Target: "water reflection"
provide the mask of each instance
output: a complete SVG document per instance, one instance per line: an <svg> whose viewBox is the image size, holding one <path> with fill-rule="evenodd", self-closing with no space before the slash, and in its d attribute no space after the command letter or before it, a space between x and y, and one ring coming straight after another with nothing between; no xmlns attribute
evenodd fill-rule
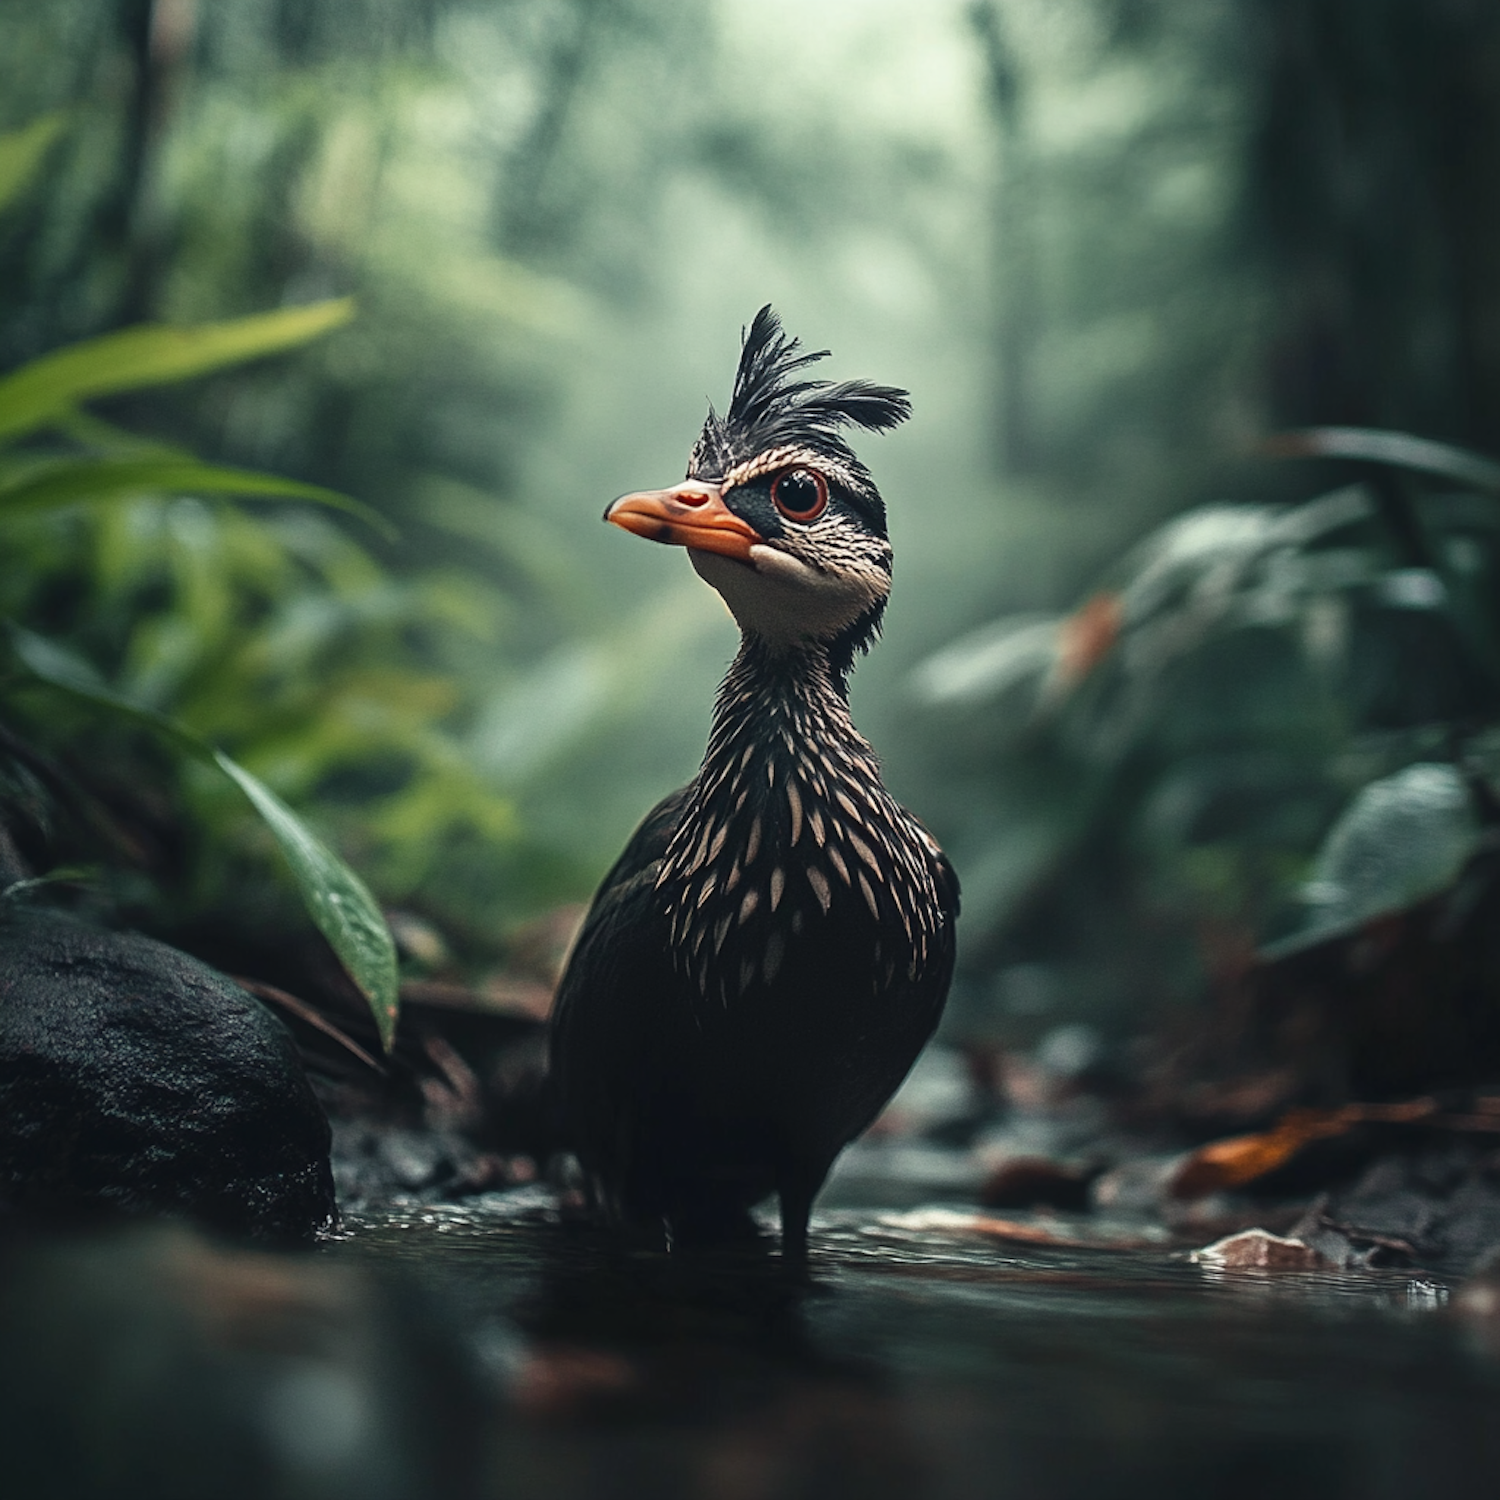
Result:
<svg viewBox="0 0 1500 1500"><path fill-rule="evenodd" d="M1154 1496L1383 1497L1493 1493L1500 1478L1500 1357L1484 1344L1489 1315L1470 1286L1468 1324L1447 1306L1444 1282L1408 1273L1231 1272L1200 1267L1164 1244L1127 1248L1109 1227L1040 1221L1008 1226L965 1210L839 1211L817 1220L813 1281L790 1279L764 1246L667 1257L562 1219L543 1193L512 1193L457 1207L399 1209L357 1219L315 1254L279 1254L216 1244L186 1229L155 1226L0 1240L0 1427L7 1495L115 1500L122 1496L315 1500L604 1500L640 1496L711 1500ZM1051 1235L1053 1246L1000 1240L1000 1230Z"/></svg>
<svg viewBox="0 0 1500 1500"><path fill-rule="evenodd" d="M818 1221L813 1285L788 1282L772 1257L741 1249L680 1258L628 1250L595 1231L561 1222L541 1199L510 1196L463 1210L425 1210L357 1223L339 1253L400 1259L479 1316L512 1320L529 1350L499 1447L514 1463L505 1492L542 1495L925 1496L1303 1495L1376 1497L1475 1490L1500 1478L1500 1425L1491 1421L1500 1381L1444 1312L1445 1284L1408 1273L1223 1272L1196 1266L1166 1248L1016 1247L957 1229L915 1228L910 1215L844 1211Z"/></svg>

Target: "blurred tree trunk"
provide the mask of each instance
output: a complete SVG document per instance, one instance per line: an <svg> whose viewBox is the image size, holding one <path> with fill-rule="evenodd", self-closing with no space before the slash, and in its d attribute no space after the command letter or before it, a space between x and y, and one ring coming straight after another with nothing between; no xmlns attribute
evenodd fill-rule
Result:
<svg viewBox="0 0 1500 1500"><path fill-rule="evenodd" d="M159 280L171 253L171 230L157 183L157 159L184 71L190 59L198 25L198 0L119 0L118 29L133 74L123 127L120 168L112 198L104 205L103 226L107 243L118 247L122 260L122 277L115 322L125 325L146 319L155 313Z"/></svg>
<svg viewBox="0 0 1500 1500"><path fill-rule="evenodd" d="M612 0L571 0L570 4L558 7L553 19L558 31L539 71L540 105L523 139L505 163L497 188L497 244L507 252L523 256L545 250L556 236L557 206L549 202L547 191L569 120L611 17Z"/></svg>
<svg viewBox="0 0 1500 1500"><path fill-rule="evenodd" d="M1260 122L1249 162L1247 218L1266 258L1276 311L1267 358L1268 415L1276 424L1349 423L1400 428L1500 453L1500 8L1491 0L1247 0L1248 18L1262 30Z"/></svg>
<svg viewBox="0 0 1500 1500"><path fill-rule="evenodd" d="M1023 68L1013 49L1001 11L986 0L975 0L968 13L984 60L996 130L998 190L993 208L996 308L996 377L998 386L994 458L1000 471L1018 475L1034 471L1039 460L1030 397L1032 354L1038 330L1039 310L1032 212L1035 202L1031 154L1025 131Z"/></svg>

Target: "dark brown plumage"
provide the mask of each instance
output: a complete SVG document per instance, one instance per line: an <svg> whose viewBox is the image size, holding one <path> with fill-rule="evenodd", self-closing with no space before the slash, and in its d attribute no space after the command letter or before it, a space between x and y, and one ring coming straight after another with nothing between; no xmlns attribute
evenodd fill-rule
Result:
<svg viewBox="0 0 1500 1500"><path fill-rule="evenodd" d="M847 675L877 631L889 589L891 555L880 493L839 429L891 427L909 415L905 392L857 381L838 385L792 378L821 355L802 354L766 307L746 335L730 407L722 418L710 411L683 485L617 500L606 518L641 535L686 546L695 569L723 595L741 626L742 646L722 685L701 771L649 813L600 887L561 985L552 1032L552 1067L565 1127L602 1209L617 1222L663 1228L675 1239L731 1234L747 1225L749 1208L774 1193L781 1199L784 1257L802 1261L811 1204L838 1152L876 1117L938 1022L952 970L958 882L934 840L883 788L875 755L848 717Z"/></svg>

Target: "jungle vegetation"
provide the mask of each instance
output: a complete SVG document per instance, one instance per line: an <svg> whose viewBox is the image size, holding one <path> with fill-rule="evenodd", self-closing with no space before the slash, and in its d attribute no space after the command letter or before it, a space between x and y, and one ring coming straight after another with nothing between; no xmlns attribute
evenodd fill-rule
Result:
<svg viewBox="0 0 1500 1500"><path fill-rule="evenodd" d="M139 718L159 715L256 778L366 880L381 905L431 923L469 964L498 964L528 920L587 894L642 809L693 769L733 629L677 557L619 544L596 520L613 494L678 475L707 398L723 403L741 325L766 300L838 370L910 386L918 417L870 455L891 504L899 576L885 640L857 680L856 709L902 798L929 821L965 877L967 932L951 1026L1022 1042L1082 1021L1108 1046L1195 1005L1259 946L1334 929L1444 887L1484 838L1500 685L1495 475L1464 454L1500 454L1500 105L1488 83L1500 54L1500 21L1478 0L1433 7L1416 0L875 0L299 0L0 1L0 379L146 326L259 330L254 339L160 379L85 378L4 450L7 487L95 466L92 484L1 509L0 616L13 623L0 712L0 794L19 854L79 901L212 953L306 922L243 790ZM1408 434L1446 447L1366 451L1274 458L1274 435L1312 427ZM1369 818L1415 818L1414 854L1358 879L1338 863Z"/></svg>

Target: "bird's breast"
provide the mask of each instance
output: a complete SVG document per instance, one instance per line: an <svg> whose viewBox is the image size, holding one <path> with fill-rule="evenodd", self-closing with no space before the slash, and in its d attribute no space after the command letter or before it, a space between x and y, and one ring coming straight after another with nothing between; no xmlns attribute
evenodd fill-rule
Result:
<svg viewBox="0 0 1500 1500"><path fill-rule="evenodd" d="M724 771L707 766L660 866L656 885L668 918L669 944L675 969L707 1006L726 1009L784 999L790 991L799 1005L857 1004L916 978L937 945L939 913L932 841L884 790L874 767L814 766L791 752L776 756L740 756Z"/></svg>

